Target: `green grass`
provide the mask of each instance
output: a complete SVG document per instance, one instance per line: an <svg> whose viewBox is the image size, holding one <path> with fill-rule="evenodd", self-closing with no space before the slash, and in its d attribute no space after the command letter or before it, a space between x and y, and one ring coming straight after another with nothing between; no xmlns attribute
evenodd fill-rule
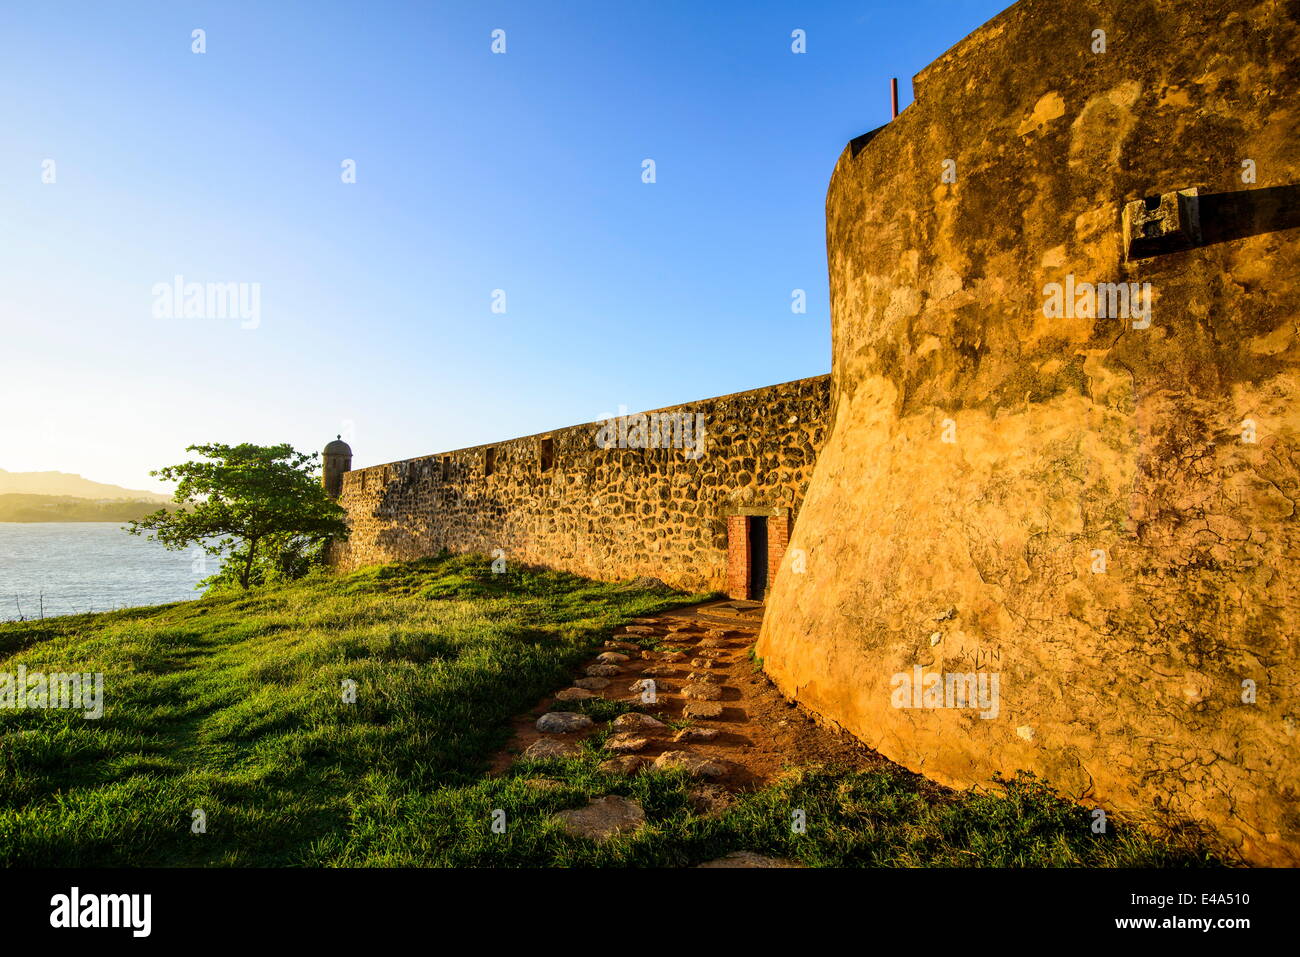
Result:
<svg viewBox="0 0 1300 957"><path fill-rule="evenodd" d="M901 771L806 771L744 797L720 818L700 817L689 810L689 783L677 773L621 778L600 773L594 746L575 759L513 768L506 777L485 777L486 760L507 741L509 719L557 688L620 622L699 597L641 591L525 568L492 576L486 558L445 557L174 605L0 625L0 670L104 672L106 714L96 722L73 711L0 711L0 864L21 866L124 865L455 865L464 866L683 865L742 848L792 857L811 865L1190 865L1215 862L1195 841L1121 827L1093 836L1087 812L1030 780L954 796ZM636 835L599 846L561 834L549 815L606 792L636 795L650 820ZM614 702L575 705L606 721L625 707ZM803 810L808 830L796 835L790 826L794 810ZM206 813L206 834L190 831L195 809ZM343 681L356 681L356 703L343 702ZM504 835L490 827L497 808L507 815ZM560 783L545 791L527 783L540 776Z"/></svg>
<svg viewBox="0 0 1300 957"><path fill-rule="evenodd" d="M679 773L643 775L631 779L600 773L597 754L589 753L576 758L516 768L509 777L486 779L471 787L416 793L394 778L374 779L375 793L358 809L349 832L333 834L316 847L315 862L348 865L499 867L692 866L737 850L749 850L814 866L851 867L1206 867L1219 863L1190 836L1167 834L1158 838L1126 825L1094 836L1088 811L1061 799L1039 781L1023 775L993 789L939 797L916 776L893 769L851 772L812 768L741 797L727 812L712 818L695 814L688 799L692 783ZM623 794L641 801L649 823L634 834L600 845L565 835L550 819L555 812L604 794ZM505 810L506 833L493 833L490 824L494 809ZM541 778L560 786L541 790L528 786ZM795 811L802 811L803 833L794 829Z"/></svg>

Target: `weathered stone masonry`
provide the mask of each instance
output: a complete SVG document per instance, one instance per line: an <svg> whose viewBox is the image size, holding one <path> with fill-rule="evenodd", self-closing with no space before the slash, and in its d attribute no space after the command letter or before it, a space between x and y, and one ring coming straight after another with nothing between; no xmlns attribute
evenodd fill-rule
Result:
<svg viewBox="0 0 1300 957"><path fill-rule="evenodd" d="M654 576L681 588L723 590L736 597L750 597L750 576L728 576L728 556L751 551L747 533L754 520L766 520L767 579L770 583L826 433L830 376L820 376L642 414L704 416L703 454L693 459L690 448L601 448L597 440L606 423L591 423L526 437L346 472L339 503L347 509L352 535L335 549L334 562L344 568L431 555L443 549L503 554L506 561L539 564L601 579ZM636 416L630 416L630 443L635 443Z"/></svg>
<svg viewBox="0 0 1300 957"><path fill-rule="evenodd" d="M1300 2L1252 0L1021 0L917 75L914 103L886 127L849 143L835 167L826 200L836 415L790 542L805 571L783 564L772 587L757 654L783 691L906 766L960 787L1026 768L1095 806L1146 812L1158 807L1213 825L1251 861L1300 865L1300 520ZM893 681L919 667L928 675L999 675L1000 707L995 718L969 708L898 707ZM1045 309L1046 290L1076 283L1149 283L1154 302L1149 321Z"/></svg>
<svg viewBox="0 0 1300 957"><path fill-rule="evenodd" d="M914 103L889 125L852 141L837 161L826 200L834 381L819 377L677 408L707 414L707 453L696 462L676 450L598 449L596 424L344 474L341 479L353 535L335 557L345 567L454 550L476 550L607 579L652 575L676 585L748 596L771 586L757 653L782 691L903 765L961 787L1025 768L1096 807L1147 812L1156 807L1212 825L1250 861L1300 865L1300 676L1295 629L1300 617L1300 47L1300 0L1020 0L917 75ZM997 708L907 706L894 696L896 677L997 676ZM1044 306L1048 289L1150 288L1150 320Z"/></svg>

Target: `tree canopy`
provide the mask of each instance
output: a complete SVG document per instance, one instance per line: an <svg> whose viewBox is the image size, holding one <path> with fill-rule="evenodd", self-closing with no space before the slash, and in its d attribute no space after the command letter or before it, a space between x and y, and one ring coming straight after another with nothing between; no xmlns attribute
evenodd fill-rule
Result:
<svg viewBox="0 0 1300 957"><path fill-rule="evenodd" d="M208 554L225 558L225 569L215 578L235 581L246 590L259 577L265 579L278 573L295 578L330 538L347 536L344 510L328 497L318 478L317 453L300 453L288 445L260 446L247 443L233 446L216 443L187 447L207 461L190 461L156 470L151 475L178 483L171 510L160 510L132 523L127 530L135 535L146 533L169 549L201 548Z"/></svg>

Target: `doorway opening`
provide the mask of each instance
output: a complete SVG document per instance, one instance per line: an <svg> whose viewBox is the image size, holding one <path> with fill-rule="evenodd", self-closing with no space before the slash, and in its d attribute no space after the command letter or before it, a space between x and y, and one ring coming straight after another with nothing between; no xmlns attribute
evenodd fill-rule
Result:
<svg viewBox="0 0 1300 957"><path fill-rule="evenodd" d="M746 516L750 555L749 568L748 597L756 601L763 601L767 595L769 566L768 541L768 519L763 516Z"/></svg>
<svg viewBox="0 0 1300 957"><path fill-rule="evenodd" d="M726 589L729 598L757 601L764 601L776 577L788 544L792 511L787 507L742 507L728 509L725 513L727 541L727 566Z"/></svg>

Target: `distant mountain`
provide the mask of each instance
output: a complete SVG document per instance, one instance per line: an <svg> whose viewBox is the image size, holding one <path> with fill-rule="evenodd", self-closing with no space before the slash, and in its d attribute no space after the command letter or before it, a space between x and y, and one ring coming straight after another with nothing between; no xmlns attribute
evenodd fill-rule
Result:
<svg viewBox="0 0 1300 957"><path fill-rule="evenodd" d="M145 502L158 504L170 502L171 496L140 490L133 490L114 485L90 481L79 475L54 471L44 472L10 472L0 469L0 494L20 494L71 497L100 501L104 500Z"/></svg>
<svg viewBox="0 0 1300 957"><path fill-rule="evenodd" d="M159 503L123 500L97 501L75 497L11 493L0 495L0 522L23 523L66 522L125 522L140 519L157 510Z"/></svg>

